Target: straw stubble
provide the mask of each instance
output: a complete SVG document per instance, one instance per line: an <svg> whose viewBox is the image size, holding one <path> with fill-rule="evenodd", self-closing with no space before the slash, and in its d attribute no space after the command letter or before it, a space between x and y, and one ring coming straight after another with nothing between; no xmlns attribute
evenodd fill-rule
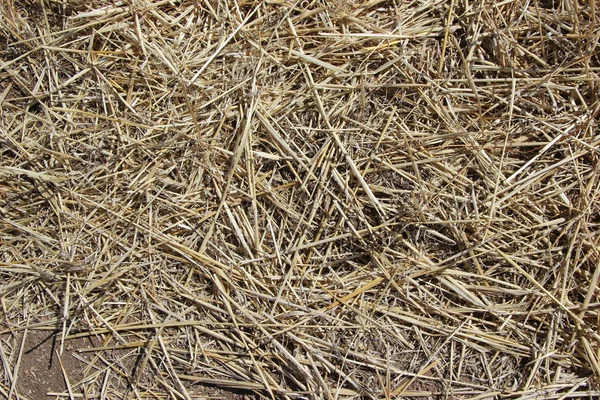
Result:
<svg viewBox="0 0 600 400"><path fill-rule="evenodd" d="M79 380L59 358L65 384L61 398L190 398L251 395L267 398L577 398L599 395L599 189L598 12L594 1L270 1L27 1L1 1L0 40L6 45L0 54L0 260L2 396L26 398L22 343L29 331L55 332L57 358L73 338L89 338L96 344L80 353L87 366Z"/></svg>

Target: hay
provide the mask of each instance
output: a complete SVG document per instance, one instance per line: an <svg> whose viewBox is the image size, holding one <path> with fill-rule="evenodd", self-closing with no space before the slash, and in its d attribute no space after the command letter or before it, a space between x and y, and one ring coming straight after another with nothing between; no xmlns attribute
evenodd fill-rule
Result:
<svg viewBox="0 0 600 400"><path fill-rule="evenodd" d="M19 373L25 333L40 330L56 333L59 354L73 337L93 339L83 379L74 381L63 367L67 385L60 398L199 398L210 386L268 398L358 399L425 398L577 398L600 395L599 307L600 235L598 102L600 17L595 1L334 1L106 1L5 0L1 2L0 52L0 260L2 397L25 398L16 381L30 378Z"/></svg>

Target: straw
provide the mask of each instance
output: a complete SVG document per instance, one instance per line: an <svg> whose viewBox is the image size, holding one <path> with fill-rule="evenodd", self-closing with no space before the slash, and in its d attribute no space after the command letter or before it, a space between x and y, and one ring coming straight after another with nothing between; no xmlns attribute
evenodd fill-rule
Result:
<svg viewBox="0 0 600 400"><path fill-rule="evenodd" d="M600 337L599 326L600 238L599 15L595 1L315 1L73 0L0 1L0 397L28 399L27 385L43 385L41 378L28 376L24 340L40 329L55 337L60 357L75 339L88 338L94 345L75 354L82 371L69 371L73 363L61 363L62 388L47 389L57 398L268 398L272 399L527 398L565 399L600 396Z"/></svg>

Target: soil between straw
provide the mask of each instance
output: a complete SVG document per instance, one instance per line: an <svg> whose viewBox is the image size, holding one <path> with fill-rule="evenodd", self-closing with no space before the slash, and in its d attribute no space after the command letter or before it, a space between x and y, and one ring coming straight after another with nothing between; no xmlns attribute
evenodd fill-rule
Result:
<svg viewBox="0 0 600 400"><path fill-rule="evenodd" d="M65 343L63 354L58 356L60 346L53 333L33 331L27 334L21 362L21 367L18 373L18 393L32 400L38 400L55 397L46 394L55 393L67 393L66 379L73 383L77 383L81 380L86 363L75 357L79 349L91 346L89 341L83 338L75 339Z"/></svg>

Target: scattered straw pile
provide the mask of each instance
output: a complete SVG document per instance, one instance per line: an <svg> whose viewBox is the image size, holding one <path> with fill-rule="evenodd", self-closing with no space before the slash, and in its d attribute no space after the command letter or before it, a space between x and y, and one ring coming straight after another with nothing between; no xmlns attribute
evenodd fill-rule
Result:
<svg viewBox="0 0 600 400"><path fill-rule="evenodd" d="M518 0L474 2L465 0L359 1L87 0L5 0L1 1L0 105L0 259L2 396L19 395L19 372L23 335L40 329L55 334L59 354L72 338L90 337L95 345L82 380L69 380L65 398L198 398L217 387L266 398L379 399L419 397L476 398L577 398L594 395L600 375L599 324L599 163L600 7L592 0Z"/></svg>

